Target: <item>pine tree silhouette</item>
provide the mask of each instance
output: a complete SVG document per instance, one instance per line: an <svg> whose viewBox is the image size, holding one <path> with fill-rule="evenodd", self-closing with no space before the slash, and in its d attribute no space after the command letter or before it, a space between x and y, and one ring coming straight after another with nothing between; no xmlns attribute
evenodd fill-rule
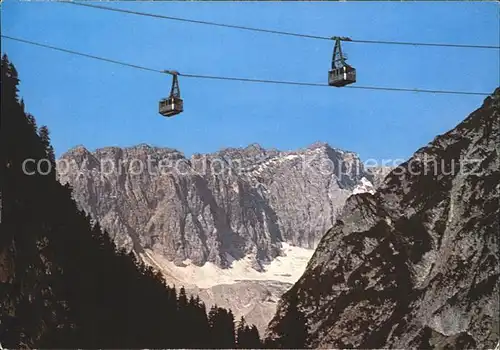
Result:
<svg viewBox="0 0 500 350"><path fill-rule="evenodd" d="M236 331L237 337L237 347L240 348L245 348L247 347L247 343L246 334L248 326L247 327L246 322L243 316L242 315L238 323Z"/></svg>
<svg viewBox="0 0 500 350"><path fill-rule="evenodd" d="M46 170L42 170L43 172L50 171L50 173L55 175L56 171L56 167L55 156L53 149L50 142L50 138L49 131L47 127L48 126L43 126L39 128L39 134L41 142L45 149L45 151L47 155L47 163L44 165L48 168Z"/></svg>
<svg viewBox="0 0 500 350"><path fill-rule="evenodd" d="M244 349L256 349L263 348L263 345L260 340L258 331L255 325L249 326L246 322L245 318L242 315L238 323L236 332L237 336L237 347Z"/></svg>

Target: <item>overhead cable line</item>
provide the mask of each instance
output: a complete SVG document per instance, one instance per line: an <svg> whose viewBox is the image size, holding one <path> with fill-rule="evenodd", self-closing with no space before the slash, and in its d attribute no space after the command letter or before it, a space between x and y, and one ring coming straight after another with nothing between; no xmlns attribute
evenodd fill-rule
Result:
<svg viewBox="0 0 500 350"><path fill-rule="evenodd" d="M204 75L181 73L175 71L165 70L161 70L110 59L98 56L88 54L40 43L5 35L1 35L1 37L7 39L54 50L107 62L147 71L164 74L174 74L190 78L192 78L238 81L245 82L264 83L307 86L326 87L332 88L326 84L318 83L271 80L245 78ZM439 90L416 89L404 88L381 87L365 86L345 86L345 88L364 89L372 90L395 91L409 92L443 94L474 95L487 96L491 95L489 93L461 91Z"/></svg>
<svg viewBox="0 0 500 350"><path fill-rule="evenodd" d="M156 18L163 19L186 22L192 23L209 25L237 29L261 32L299 37L303 37L313 39L328 40L332 40L331 37L317 36L288 32L255 28L251 27L217 23L215 22L196 20L162 15L135 11L116 8L98 5L95 5L83 3L64 0L61 0L57 2L67 3L73 5L83 6L106 10L137 15Z"/></svg>
<svg viewBox="0 0 500 350"><path fill-rule="evenodd" d="M53 46L23 39L7 36L2 34L1 37L15 41L21 42L32 45L42 47L67 53L86 57L95 59L112 63L127 66L134 68L161 73L163 71L142 66L131 64L126 63L114 60L96 56L79 52L74 51Z"/></svg>
<svg viewBox="0 0 500 350"><path fill-rule="evenodd" d="M244 30L274 34L322 40L333 40L337 37L332 37L312 35L297 33L273 30L235 25L225 24L208 21L195 20L191 19L148 13L117 8L71 1L65 0L58 0L58 2L67 3L73 5L82 6L105 10L149 17L186 22L223 27ZM500 46L486 45L459 44L445 43L404 42L398 41L363 40L353 39L349 39L345 37L340 37L344 40L356 43L381 44L396 45L421 46L446 47L483 49L500 49Z"/></svg>

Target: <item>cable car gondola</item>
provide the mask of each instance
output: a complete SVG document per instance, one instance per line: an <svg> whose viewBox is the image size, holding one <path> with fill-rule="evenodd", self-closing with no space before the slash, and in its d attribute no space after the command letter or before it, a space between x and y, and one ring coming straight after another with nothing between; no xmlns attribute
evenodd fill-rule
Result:
<svg viewBox="0 0 500 350"><path fill-rule="evenodd" d="M341 44L341 40L351 41L347 38L334 37L335 43L332 59L332 68L329 72L328 77L328 85L338 87L342 87L356 82L356 69L346 63L347 57L342 53Z"/></svg>
<svg viewBox="0 0 500 350"><path fill-rule="evenodd" d="M159 113L166 117L171 117L180 113L183 112L183 101L180 96L180 90L178 80L178 72L174 71L166 71L166 73L170 73L173 77L172 81L172 85L170 94L168 98L165 98L159 101Z"/></svg>

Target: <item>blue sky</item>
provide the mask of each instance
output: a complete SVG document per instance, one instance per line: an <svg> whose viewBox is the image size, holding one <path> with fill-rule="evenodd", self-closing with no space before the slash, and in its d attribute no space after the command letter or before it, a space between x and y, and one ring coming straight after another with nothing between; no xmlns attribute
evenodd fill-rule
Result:
<svg viewBox="0 0 500 350"><path fill-rule="evenodd" d="M316 141L324 141L333 146L358 152L363 159L406 158L440 134L452 128L482 103L483 97L278 85L180 78L180 87L186 111L170 120L158 115L158 100L170 93L170 77L45 49L3 39L1 51L8 54L20 73L20 94L40 125L48 125L57 155L80 143L91 149L107 146L129 146L140 143L177 148L188 156L194 152L211 152L226 147L239 147L254 143L285 150L305 147ZM2 7L2 34L159 69L175 69L184 73L326 83L334 42L252 32L136 16L54 2L22 2L15 0L4 0ZM104 5L187 18L325 36L341 35L359 39L499 45L499 4L491 2L249 2L99 2ZM491 92L499 85L499 50L444 48L346 43L343 47L349 56L349 63L357 68L358 85Z"/></svg>

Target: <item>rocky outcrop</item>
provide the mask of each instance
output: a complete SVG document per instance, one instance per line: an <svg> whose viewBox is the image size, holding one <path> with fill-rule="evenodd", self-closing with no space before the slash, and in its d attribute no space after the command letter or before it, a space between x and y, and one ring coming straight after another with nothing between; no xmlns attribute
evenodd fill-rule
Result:
<svg viewBox="0 0 500 350"><path fill-rule="evenodd" d="M230 148L211 154L196 154L189 158L174 149L160 148L143 145L127 148L106 147L91 153L83 147L76 147L62 156L58 163L59 180L72 186L76 201L113 236L118 246L133 249L139 254L148 249L181 266L186 259L199 266L209 261L226 268L230 260L255 255L255 269L261 269L262 265L280 254L280 243L286 242L303 247L314 248L321 237L320 233L331 227L346 199L361 182L375 181L378 176L366 171L356 154L332 148L322 142L294 152L267 150L255 144L244 148Z"/></svg>
<svg viewBox="0 0 500 350"><path fill-rule="evenodd" d="M417 151L412 158L392 171L374 194L364 193L351 196L335 224L321 240L302 277L283 297L268 330L269 338L278 337L275 332L292 299L308 320L310 346L322 348L457 348L491 349L498 345L499 337L499 259L498 254L500 169L499 153L500 87L483 105L452 130L435 138L430 144Z"/></svg>

